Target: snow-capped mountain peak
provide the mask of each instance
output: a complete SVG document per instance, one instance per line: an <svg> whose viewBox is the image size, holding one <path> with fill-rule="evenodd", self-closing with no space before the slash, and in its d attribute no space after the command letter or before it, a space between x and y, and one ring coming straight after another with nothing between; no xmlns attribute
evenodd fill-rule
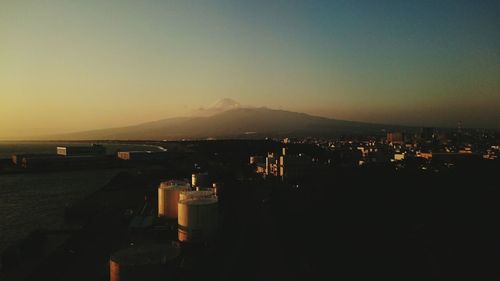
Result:
<svg viewBox="0 0 500 281"><path fill-rule="evenodd" d="M234 100L229 98L224 98L219 100L207 108L208 109L213 109L222 111L239 108L241 107L241 104Z"/></svg>

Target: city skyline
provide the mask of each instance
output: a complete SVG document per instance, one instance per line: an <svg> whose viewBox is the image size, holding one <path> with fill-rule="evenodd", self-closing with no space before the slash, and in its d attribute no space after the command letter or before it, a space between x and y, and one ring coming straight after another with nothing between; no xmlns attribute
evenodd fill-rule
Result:
<svg viewBox="0 0 500 281"><path fill-rule="evenodd" d="M17 139L29 136L125 126L172 117L189 115L194 111L224 97L232 98L248 106L275 108L346 120L414 126L455 127L460 120L464 127L480 127L495 128L500 125L500 21L498 17L500 5L497 1L426 1L418 2L383 1L375 3L368 1L258 1L254 2L232 1L172 1L166 2L100 1L1 1L0 6L0 94L0 139Z"/></svg>

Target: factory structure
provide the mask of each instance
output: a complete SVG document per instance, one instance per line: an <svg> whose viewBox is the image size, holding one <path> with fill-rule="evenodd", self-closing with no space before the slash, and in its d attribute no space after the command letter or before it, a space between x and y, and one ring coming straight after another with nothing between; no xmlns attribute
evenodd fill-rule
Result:
<svg viewBox="0 0 500 281"><path fill-rule="evenodd" d="M149 239L142 239L148 235L134 235L130 247L119 250L110 256L109 263L110 281L145 280L162 280L176 269L182 261L183 252L195 249L203 249L215 239L218 227L219 213L218 199L216 191L220 184L216 183L210 184L210 178L208 173L193 173L190 182L184 179L180 180L173 179L160 182L158 188L157 217L147 221L146 227L142 227L140 222L136 223L140 227L135 227L133 218L129 226L129 232L133 228L149 234L151 229L167 230L158 232L163 236L162 240L171 239L160 244L151 243ZM173 234L175 230L175 239L169 233Z"/></svg>
<svg viewBox="0 0 500 281"><path fill-rule="evenodd" d="M217 184L213 184L213 188L201 187L208 185L208 173L192 174L192 181L191 186L187 181L173 180L162 182L158 188L158 217L177 221L179 241L186 242L205 242L210 241L213 237L217 226L218 206L218 201L216 193Z"/></svg>
<svg viewBox="0 0 500 281"><path fill-rule="evenodd" d="M216 193L217 184L214 184L212 188L206 188L209 181L208 173L196 173L192 175L192 181L191 185L185 181L173 180L162 182L158 188L158 217L173 220L177 220L178 232L178 239L182 242L206 242L211 240L214 236L217 228L218 212L218 201Z"/></svg>
<svg viewBox="0 0 500 281"><path fill-rule="evenodd" d="M129 167L132 165L139 165L151 163L163 163L167 160L172 160L171 153L164 149L161 151L119 151L108 154L104 145L98 144L92 144L88 145L78 145L56 146L54 153L16 153L11 155L11 162L16 169L39 171L74 169L100 168L113 167Z"/></svg>
<svg viewBox="0 0 500 281"><path fill-rule="evenodd" d="M62 257L88 255L82 250L99 245L96 261L100 261L99 277L109 276L110 281L183 279L186 274L188 280L200 279L196 274L209 267L218 273L218 263L207 263L227 258L229 264L222 269L231 273L233 253L247 255L239 249L258 249L240 260L245 263L267 255L266 248L269 241L280 244L280 231L297 230L297 236L287 237L291 245L306 232L296 228L296 223L305 218L297 207L310 195L326 198L330 193L326 188L324 193L316 193L323 186L329 189L332 174L358 170L365 173L370 166L382 167L381 171L391 173L387 168L415 165L415 170L430 167L428 163L439 164L458 163L464 160L497 159L500 149L498 145L489 145L484 152L469 144L457 145L454 150L433 150L424 143L409 143L404 139L412 136L408 134L384 131L378 139L360 140L303 140L315 142L310 145L300 145L289 139L244 150L235 155L236 149L227 149L225 142L212 150L198 148L201 153L189 146L181 157L160 166L157 161L146 162L152 159L163 159L168 153L145 151L121 151L104 156L102 146L74 147L57 147L54 154L17 154L12 156L12 163L20 167L45 167L49 165L93 165L92 159L102 159L120 164L124 167L134 167L125 173L121 172L95 196L91 196L83 206L69 206L65 211L65 219L72 223L90 224L89 228L63 230L85 242L73 247L73 240L62 248ZM8 262L21 260L20 255L22 247L17 247L6 253L5 265L15 267ZM286 227L268 230L270 225L280 227L276 222L288 220ZM422 138L433 139L431 131L427 130ZM226 150L224 157L217 157L221 146ZM314 263L312 259L303 264L306 269ZM86 235L92 236L87 241L79 237ZM257 224L254 218L266 220ZM274 256L270 255L270 265L274 262ZM304 271L304 277L310 276L308 271ZM140 160L137 166L133 166L135 160ZM171 146L175 154L178 148ZM306 201L312 204L320 201ZM450 147L448 143L443 149Z"/></svg>
<svg viewBox="0 0 500 281"><path fill-rule="evenodd" d="M106 148L102 145L96 144L92 144L89 146L76 145L70 146L59 146L55 148L55 154L48 153L28 154L14 154L11 156L11 160L14 166L22 169L39 170L68 169L74 168L72 169L95 167L101 167L109 164L108 158L106 156Z"/></svg>

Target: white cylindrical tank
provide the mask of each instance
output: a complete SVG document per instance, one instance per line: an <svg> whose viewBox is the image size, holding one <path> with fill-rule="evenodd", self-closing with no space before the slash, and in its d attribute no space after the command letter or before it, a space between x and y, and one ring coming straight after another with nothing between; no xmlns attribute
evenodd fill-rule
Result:
<svg viewBox="0 0 500 281"><path fill-rule="evenodd" d="M210 198L197 198L181 200L178 204L178 240L184 242L202 242L212 240L215 236L217 228L218 214L218 202L216 198L212 197Z"/></svg>
<svg viewBox="0 0 500 281"><path fill-rule="evenodd" d="M179 201L195 198L207 198L214 197L215 195L213 190L211 189L206 189L208 190L190 191L181 191L179 197Z"/></svg>
<svg viewBox="0 0 500 281"><path fill-rule="evenodd" d="M169 181L161 183L158 189L158 217L164 217L173 219L177 218L177 206L179 199L179 195L181 191L187 191L191 190L189 183L185 182L175 181Z"/></svg>
<svg viewBox="0 0 500 281"><path fill-rule="evenodd" d="M110 281L146 280L163 280L175 267L175 260L179 257L181 250L178 242L171 241L169 244L156 244L140 246L136 246L118 251L111 256L109 261Z"/></svg>

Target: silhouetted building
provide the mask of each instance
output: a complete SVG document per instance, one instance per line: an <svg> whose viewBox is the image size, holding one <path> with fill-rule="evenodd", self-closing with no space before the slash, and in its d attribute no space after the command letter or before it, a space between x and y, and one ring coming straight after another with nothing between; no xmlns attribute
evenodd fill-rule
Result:
<svg viewBox="0 0 500 281"><path fill-rule="evenodd" d="M52 158L57 157L59 156L52 154L12 154L11 158L12 162L15 166L22 166L23 160L25 158L48 158L52 157Z"/></svg>
<svg viewBox="0 0 500 281"><path fill-rule="evenodd" d="M397 144L403 144L404 142L404 134L401 132L388 132L387 135L387 141L388 143Z"/></svg>
<svg viewBox="0 0 500 281"><path fill-rule="evenodd" d="M435 129L431 127L423 127L421 131L421 139L425 140L423 141L429 141L427 142L433 141L433 140L435 136Z"/></svg>
<svg viewBox="0 0 500 281"><path fill-rule="evenodd" d="M285 144L295 143L299 141L298 140L297 138L285 138L281 141Z"/></svg>
<svg viewBox="0 0 500 281"><path fill-rule="evenodd" d="M299 178L305 175L311 171L313 165L311 157L302 154L294 155L289 155L283 154L285 155L280 156L279 165L279 173L280 177L284 180L290 178Z"/></svg>
<svg viewBox="0 0 500 281"><path fill-rule="evenodd" d="M417 151L416 153L416 157L421 158L428 159L432 159L433 155L434 154L430 151Z"/></svg>
<svg viewBox="0 0 500 281"><path fill-rule="evenodd" d="M278 176L279 172L279 168L278 159L279 158L275 157L274 153L268 153L268 155L266 158L266 175L271 175Z"/></svg>
<svg viewBox="0 0 500 281"><path fill-rule="evenodd" d="M455 163L459 161L469 160L479 160L483 158L482 155L473 153L433 153L432 156L432 161L437 162Z"/></svg>
<svg viewBox="0 0 500 281"><path fill-rule="evenodd" d="M340 149L335 149L337 150L333 151L332 160L334 165L344 167L355 167L359 166L360 162L363 158L362 159L362 154L360 150Z"/></svg>
<svg viewBox="0 0 500 281"><path fill-rule="evenodd" d="M379 148L374 148L369 152L367 157L365 158L368 162L380 164L381 163L385 163L390 162L391 157L392 158L390 153L385 149Z"/></svg>
<svg viewBox="0 0 500 281"><path fill-rule="evenodd" d="M256 165L260 163L265 163L265 160L263 156L259 156L255 155L254 156L250 156L249 163L252 164Z"/></svg>
<svg viewBox="0 0 500 281"><path fill-rule="evenodd" d="M485 159L492 160L498 159L500 155L500 146L496 145L498 146L492 146L488 149L487 149L483 155L484 160Z"/></svg>
<svg viewBox="0 0 500 281"><path fill-rule="evenodd" d="M117 156L119 159L126 160L159 160L166 159L168 155L168 152L162 151L120 151L122 152L117 152Z"/></svg>
<svg viewBox="0 0 500 281"><path fill-rule="evenodd" d="M67 156L67 157L58 155L42 156L35 156L22 157L21 167L27 169L45 170L62 169L89 168L93 168L108 165L109 163L108 159L103 156L86 155L76 156Z"/></svg>

